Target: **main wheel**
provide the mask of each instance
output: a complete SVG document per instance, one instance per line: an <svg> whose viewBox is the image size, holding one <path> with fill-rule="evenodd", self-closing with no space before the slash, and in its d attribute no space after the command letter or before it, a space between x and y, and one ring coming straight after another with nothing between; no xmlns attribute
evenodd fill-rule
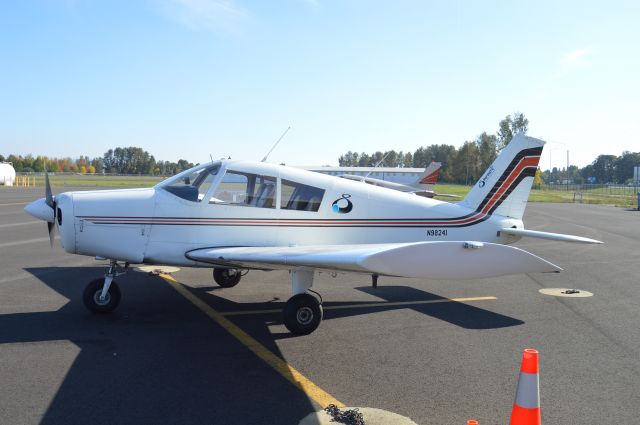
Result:
<svg viewBox="0 0 640 425"><path fill-rule="evenodd" d="M87 309L96 313L108 313L114 310L118 305L121 298L121 294L118 286L115 281L112 281L104 300L100 299L104 283L104 278L98 278L90 282L85 289L83 295L83 301Z"/></svg>
<svg viewBox="0 0 640 425"><path fill-rule="evenodd" d="M319 327L323 314L322 306L316 297L306 293L302 293L292 297L287 301L283 310L283 320L285 325L290 332L299 335L305 335L309 334Z"/></svg>
<svg viewBox="0 0 640 425"><path fill-rule="evenodd" d="M220 286L225 288L229 288L234 286L238 284L241 279L241 272L236 269L213 269L213 277L216 283Z"/></svg>

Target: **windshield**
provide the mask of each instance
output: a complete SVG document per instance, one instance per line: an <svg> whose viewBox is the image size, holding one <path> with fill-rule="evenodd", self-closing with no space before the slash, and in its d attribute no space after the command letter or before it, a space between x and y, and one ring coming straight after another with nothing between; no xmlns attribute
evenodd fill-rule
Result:
<svg viewBox="0 0 640 425"><path fill-rule="evenodd" d="M161 188L183 199L194 202L201 202L211 186L214 179L218 173L221 163L218 161L213 163L194 167L179 174L158 185Z"/></svg>

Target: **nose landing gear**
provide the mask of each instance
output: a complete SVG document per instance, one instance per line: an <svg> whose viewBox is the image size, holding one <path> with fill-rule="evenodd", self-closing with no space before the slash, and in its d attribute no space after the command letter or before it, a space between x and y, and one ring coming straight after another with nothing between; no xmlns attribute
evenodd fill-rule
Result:
<svg viewBox="0 0 640 425"><path fill-rule="evenodd" d="M109 313L117 307L121 298L121 294L118 286L113 278L124 274L130 263L125 263L124 267L121 267L116 260L111 260L109 268L104 277L92 280L85 289L83 295L83 301L87 309L96 313Z"/></svg>

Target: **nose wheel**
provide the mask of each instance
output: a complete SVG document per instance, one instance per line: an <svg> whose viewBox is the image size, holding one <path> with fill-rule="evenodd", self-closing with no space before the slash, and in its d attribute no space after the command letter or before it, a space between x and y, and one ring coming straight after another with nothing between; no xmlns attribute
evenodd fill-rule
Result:
<svg viewBox="0 0 640 425"><path fill-rule="evenodd" d="M92 280L84 290L83 301L87 309L96 313L108 313L114 310L119 304L121 297L120 289L119 288L115 281L112 281L103 297L104 279L102 278Z"/></svg>
<svg viewBox="0 0 640 425"><path fill-rule="evenodd" d="M125 263L123 268L114 260L110 260L110 265L108 270L104 277L92 280L85 289L83 295L83 301L86 308L95 313L109 313L117 307L121 298L120 290L113 278L125 273L130 263Z"/></svg>
<svg viewBox="0 0 640 425"><path fill-rule="evenodd" d="M316 297L307 293L301 293L293 296L287 301L283 310L283 321L288 330L294 334L301 335L305 335L309 334L318 328L322 320L323 314L322 306Z"/></svg>

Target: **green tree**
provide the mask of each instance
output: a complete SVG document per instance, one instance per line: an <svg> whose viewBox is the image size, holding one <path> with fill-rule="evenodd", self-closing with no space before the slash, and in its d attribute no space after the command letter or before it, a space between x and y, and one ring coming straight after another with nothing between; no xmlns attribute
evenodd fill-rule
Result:
<svg viewBox="0 0 640 425"><path fill-rule="evenodd" d="M363 153L360 154L358 161L357 166L363 167L370 166L371 158L369 155L363 152Z"/></svg>
<svg viewBox="0 0 640 425"><path fill-rule="evenodd" d="M398 157L398 153L394 150L392 150L384 153L384 161L382 165L388 167L396 167L398 166L397 161Z"/></svg>
<svg viewBox="0 0 640 425"><path fill-rule="evenodd" d="M597 182L602 184L615 182L615 166L617 158L615 155L599 155L593 163L592 162L593 176L597 178Z"/></svg>
<svg viewBox="0 0 640 425"><path fill-rule="evenodd" d="M515 112L513 116L508 115L499 123L499 127L497 133L497 146L498 150L502 150L511 140L515 134L520 133L526 134L528 129L529 120L521 113Z"/></svg>
<svg viewBox="0 0 640 425"><path fill-rule="evenodd" d="M42 156L38 156L33 160L32 165L32 167L33 171L38 172L44 172L45 170L45 160Z"/></svg>
<svg viewBox="0 0 640 425"><path fill-rule="evenodd" d="M485 170L480 170L480 161L479 150L476 143L467 141L463 145L456 153L451 169L451 178L458 183L471 184L480 178L480 173Z"/></svg>
<svg viewBox="0 0 640 425"><path fill-rule="evenodd" d="M633 179L634 166L640 166L640 152L633 153L628 151L624 151L621 156L616 159L614 164L615 170L615 175L617 182L621 183L625 183Z"/></svg>
<svg viewBox="0 0 640 425"><path fill-rule="evenodd" d="M421 147L417 149L413 156L413 166L419 168L426 168L432 161L441 162L442 166L440 174L440 181L449 182L456 180L451 175L450 167L456 155L457 151L455 147L451 145L441 144L436 145L431 145L427 147Z"/></svg>
<svg viewBox="0 0 640 425"><path fill-rule="evenodd" d="M413 157L412 153L408 152L404 154L403 166L406 167L412 167L413 165Z"/></svg>
<svg viewBox="0 0 640 425"><path fill-rule="evenodd" d="M497 156L497 135L490 135L484 132L476 139L476 143L479 151L480 162L479 166L481 170L486 170L493 163Z"/></svg>

